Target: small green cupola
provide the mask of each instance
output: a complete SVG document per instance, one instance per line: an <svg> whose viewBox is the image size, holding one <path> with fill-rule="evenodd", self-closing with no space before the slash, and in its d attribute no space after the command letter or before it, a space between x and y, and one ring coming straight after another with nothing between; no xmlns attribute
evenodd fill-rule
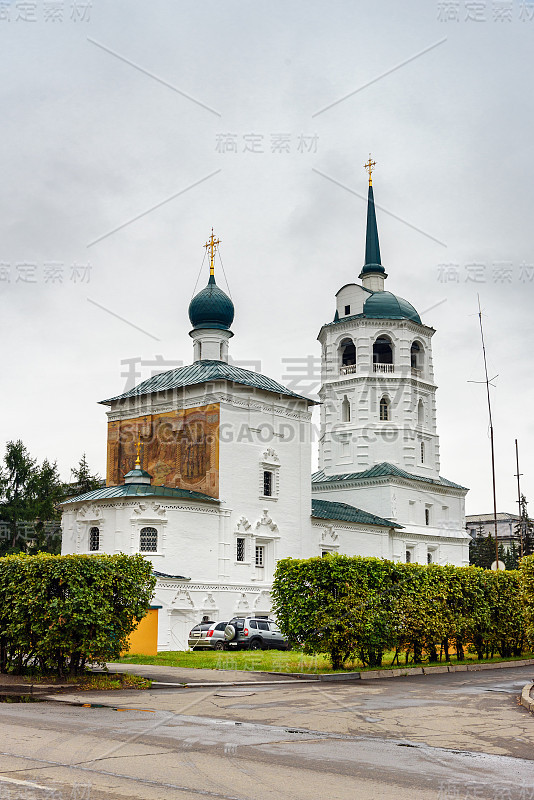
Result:
<svg viewBox="0 0 534 800"><path fill-rule="evenodd" d="M364 165L369 174L368 202L367 215L365 263L359 276L364 287L373 291L383 291L384 287L384 279L388 277L381 262L379 241L372 182L372 172L376 163L369 155L369 161Z"/></svg>
<svg viewBox="0 0 534 800"><path fill-rule="evenodd" d="M141 466L140 455L141 443L139 438L136 447L136 459L134 468L124 475L124 484L151 485L152 476L147 471L143 470Z"/></svg>

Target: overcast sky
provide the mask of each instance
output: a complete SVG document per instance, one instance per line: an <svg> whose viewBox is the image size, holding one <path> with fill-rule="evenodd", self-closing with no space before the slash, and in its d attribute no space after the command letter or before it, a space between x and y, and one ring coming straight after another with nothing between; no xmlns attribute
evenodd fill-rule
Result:
<svg viewBox="0 0 534 800"><path fill-rule="evenodd" d="M289 383L287 359L319 357L317 332L334 317L336 290L358 276L364 257L366 175L362 166L370 150L377 162L374 185L383 262L388 272L387 289L409 300L436 331L433 341L442 475L471 488L466 512L483 513L492 508L487 410L483 378L476 292L484 310L490 377L498 373L492 393L496 442L498 507L503 511L517 511L514 438L519 439L523 487L534 513L532 307L534 292L534 247L532 214L534 5L518 2L414 2L190 0L62 2L0 0L0 42L3 146L0 150L0 324L2 328L2 412L0 442L21 437L35 457L56 459L64 478L85 450L92 470L105 474L106 408L96 403L125 389L129 359L141 379L193 359L187 311L212 225L222 241L221 253L236 308L231 355L242 364L256 361L264 374ZM318 390L314 374L298 386L305 393ZM208 280L205 267L198 288Z"/></svg>

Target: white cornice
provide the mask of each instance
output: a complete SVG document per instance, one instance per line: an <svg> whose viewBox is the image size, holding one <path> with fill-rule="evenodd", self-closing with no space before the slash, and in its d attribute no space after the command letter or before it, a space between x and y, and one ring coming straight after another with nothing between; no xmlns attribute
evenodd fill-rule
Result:
<svg viewBox="0 0 534 800"><path fill-rule="evenodd" d="M343 481L330 481L312 482L312 493L322 491L329 491L341 488L356 488L364 486L375 486L393 484L410 488L425 489L429 491L436 491L443 494L454 494L460 497L465 497L469 489L463 489L433 483L429 483L423 480L412 479L408 479L393 475L357 479L347 479Z"/></svg>

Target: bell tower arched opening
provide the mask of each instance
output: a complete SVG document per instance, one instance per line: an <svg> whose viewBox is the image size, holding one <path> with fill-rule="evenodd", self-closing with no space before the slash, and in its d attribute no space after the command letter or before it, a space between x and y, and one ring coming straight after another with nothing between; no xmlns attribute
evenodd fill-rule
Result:
<svg viewBox="0 0 534 800"><path fill-rule="evenodd" d="M421 373L424 367L424 350L422 345L418 341L414 341L411 346L410 354L411 362L411 366L412 370L418 373Z"/></svg>
<svg viewBox="0 0 534 800"><path fill-rule="evenodd" d="M373 372L394 372L393 361L393 347L391 339L385 335L380 335L375 341L373 345Z"/></svg>
<svg viewBox="0 0 534 800"><path fill-rule="evenodd" d="M354 343L352 340L347 338L342 341L340 345L341 363L341 367L355 366L356 362L356 351Z"/></svg>

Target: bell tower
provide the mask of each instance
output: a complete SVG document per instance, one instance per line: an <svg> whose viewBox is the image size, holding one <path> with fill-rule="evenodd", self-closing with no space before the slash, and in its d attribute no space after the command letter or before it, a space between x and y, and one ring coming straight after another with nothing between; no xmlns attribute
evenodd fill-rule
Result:
<svg viewBox="0 0 534 800"><path fill-rule="evenodd" d="M423 324L417 311L408 301L383 289L387 275L381 260L372 179L375 162L370 157L365 166L369 174L365 260L359 276L361 283L348 283L337 292L335 318L322 327L318 337L322 347L321 425L319 467L327 475L362 472L384 462L413 474L431 479L439 478L439 439L437 434L435 393L431 341L434 329Z"/></svg>

